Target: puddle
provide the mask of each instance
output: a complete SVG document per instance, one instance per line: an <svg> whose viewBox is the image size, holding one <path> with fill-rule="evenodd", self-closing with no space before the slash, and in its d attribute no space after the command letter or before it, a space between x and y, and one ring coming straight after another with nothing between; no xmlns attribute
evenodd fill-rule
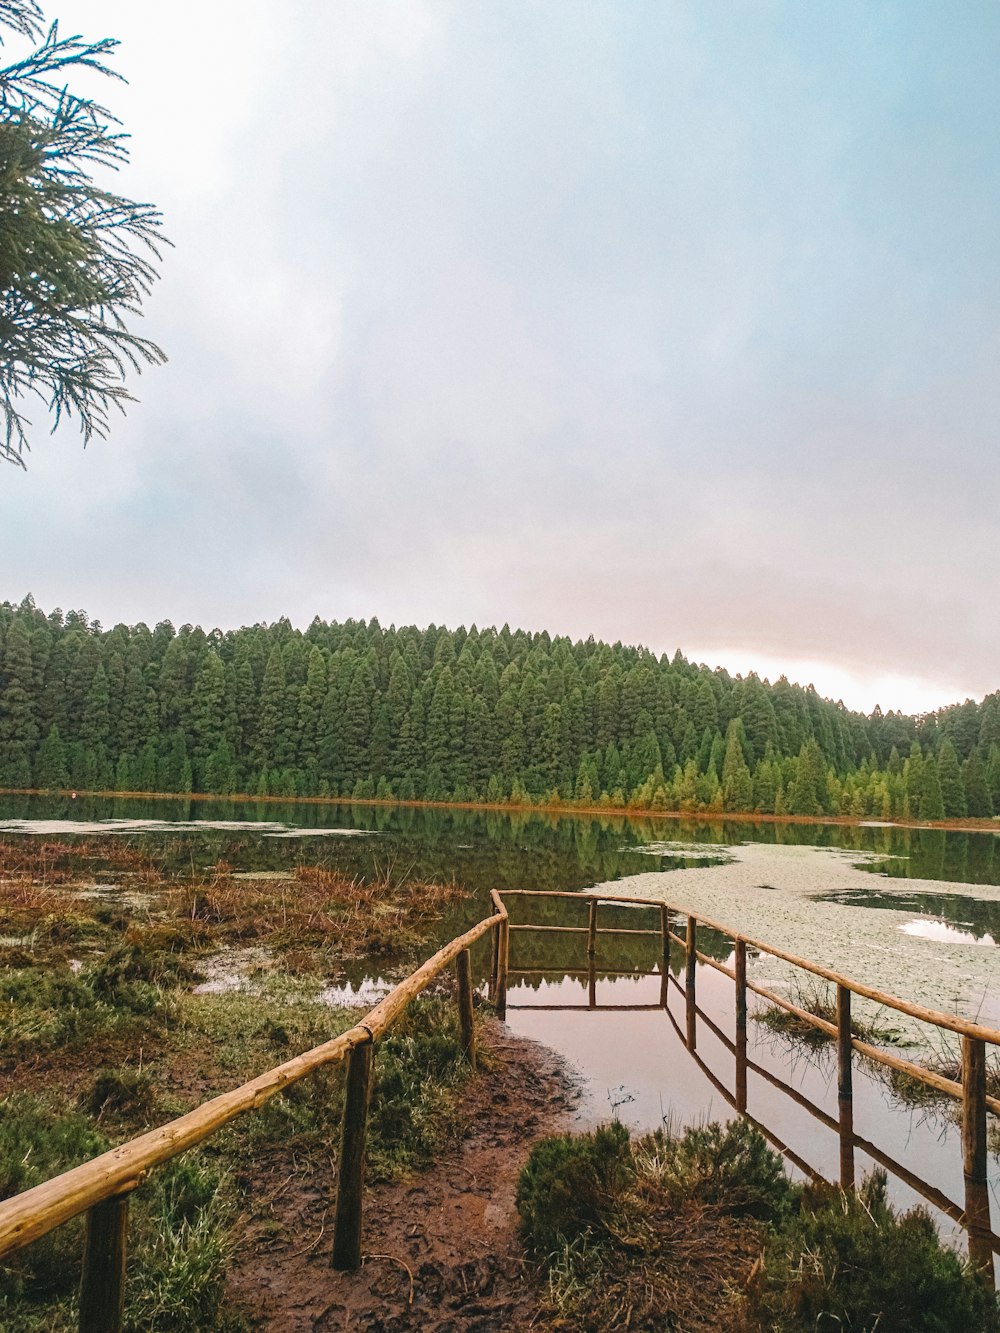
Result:
<svg viewBox="0 0 1000 1333"><path fill-rule="evenodd" d="M67 892L73 897L85 900L102 900L144 910L149 908L159 900L157 895L137 890L126 889L118 884L92 884L56 886L54 892Z"/></svg>
<svg viewBox="0 0 1000 1333"><path fill-rule="evenodd" d="M237 994L264 995L266 981L276 982L283 978L278 960L268 949L257 945L240 949L229 949L199 961L198 970L204 979L193 987L193 994ZM391 990L394 983L383 978L366 976L355 983L344 981L327 985L315 992L295 991L297 999L337 1009L370 1009ZM270 992L262 1002L266 1006L274 1003L274 996Z"/></svg>
<svg viewBox="0 0 1000 1333"><path fill-rule="evenodd" d="M286 871L276 870L260 870L252 871L230 872L228 878L244 881L279 881L290 882L294 881L294 875Z"/></svg>
<svg viewBox="0 0 1000 1333"><path fill-rule="evenodd" d="M943 921L921 919L899 925L899 929L908 935L936 942L966 944L995 947L996 942L990 933L976 934L972 929L964 930Z"/></svg>
<svg viewBox="0 0 1000 1333"><path fill-rule="evenodd" d="M274 959L268 950L258 947L250 947L239 950L228 950L200 961L197 968L205 979L193 988L193 994L227 994L254 991L255 985L251 978L251 974L274 966Z"/></svg>
<svg viewBox="0 0 1000 1333"><path fill-rule="evenodd" d="M357 986L347 983L325 987L315 997L318 1002L333 1008L371 1008L381 1000L392 988L392 983L380 978L370 978L366 977Z"/></svg>

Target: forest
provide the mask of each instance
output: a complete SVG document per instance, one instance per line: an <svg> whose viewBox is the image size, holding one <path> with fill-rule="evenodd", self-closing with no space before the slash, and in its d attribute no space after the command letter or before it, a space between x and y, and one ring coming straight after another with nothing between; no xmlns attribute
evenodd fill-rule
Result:
<svg viewBox="0 0 1000 1333"><path fill-rule="evenodd" d="M984 818L1000 812L1000 691L918 717L877 709L867 717L782 678L773 684L634 647L501 628L383 627L377 621L313 622L303 633L285 619L226 632L170 624L103 627L79 611L41 611L29 595L20 604L0 603L0 787L11 789L202 793L560 805L638 809L922 819Z"/></svg>

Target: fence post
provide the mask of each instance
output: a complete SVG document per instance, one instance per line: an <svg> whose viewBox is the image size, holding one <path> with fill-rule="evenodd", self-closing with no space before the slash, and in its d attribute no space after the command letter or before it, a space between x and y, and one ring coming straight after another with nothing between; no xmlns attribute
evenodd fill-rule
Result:
<svg viewBox="0 0 1000 1333"><path fill-rule="evenodd" d="M501 1020L505 1020L506 1014L508 968L509 962L509 921L505 916L500 925L498 956L498 971L495 1004L497 1016Z"/></svg>
<svg viewBox="0 0 1000 1333"><path fill-rule="evenodd" d="M367 1121L370 1092L373 1046L370 1039L350 1050L348 1062L335 1216L332 1264L334 1268L343 1271L353 1271L361 1266L362 1199Z"/></svg>
<svg viewBox="0 0 1000 1333"><path fill-rule="evenodd" d="M851 992L848 987L838 984L836 1006L837 1037L838 1100L840 1163L840 1183L843 1190L852 1190L855 1184L854 1136L853 1117L853 1097L851 999Z"/></svg>
<svg viewBox="0 0 1000 1333"><path fill-rule="evenodd" d="M735 990L736 1020L735 1024L736 1066L736 1096L737 1108L742 1114L747 1108L747 965L746 942L740 938L735 939Z"/></svg>
<svg viewBox="0 0 1000 1333"><path fill-rule="evenodd" d="M87 1212L80 1294L79 1333L120 1333L122 1326L126 1259L129 1194L123 1193L97 1203Z"/></svg>
<svg viewBox="0 0 1000 1333"><path fill-rule="evenodd" d="M472 1069L476 1069L476 1057L473 1008L473 992L470 955L468 949L464 949L456 956L457 993L462 1049L463 1055Z"/></svg>
<svg viewBox="0 0 1000 1333"><path fill-rule="evenodd" d="M693 1051L696 1047L696 980L697 950L697 918L689 916L687 922L686 947L685 995L686 1007L687 1040L689 1048Z"/></svg>
<svg viewBox="0 0 1000 1333"><path fill-rule="evenodd" d="M590 1008L596 1008L596 967L595 963L598 903L596 899L591 899L589 906L587 949L588 975L588 1003Z"/></svg>
<svg viewBox="0 0 1000 1333"><path fill-rule="evenodd" d="M986 1070L985 1041L964 1036L962 1042L962 1078L963 1094L962 1134L965 1186L965 1222L968 1234L970 1259L992 1286L994 1279L992 1246L989 1239L990 1211L987 1177Z"/></svg>
<svg viewBox="0 0 1000 1333"><path fill-rule="evenodd" d="M491 965L489 983L488 997L491 1003L495 1003L497 991L500 943L500 922L492 927L491 936Z"/></svg>
<svg viewBox="0 0 1000 1333"><path fill-rule="evenodd" d="M670 946L669 923L669 913L665 903L660 909L661 954L660 967L661 973L660 996L660 1005L667 1009L669 997L669 956Z"/></svg>

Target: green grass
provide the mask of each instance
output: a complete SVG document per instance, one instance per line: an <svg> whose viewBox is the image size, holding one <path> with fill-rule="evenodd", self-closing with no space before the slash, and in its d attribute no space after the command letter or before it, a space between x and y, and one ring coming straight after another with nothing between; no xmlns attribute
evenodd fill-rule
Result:
<svg viewBox="0 0 1000 1333"><path fill-rule="evenodd" d="M171 1011L166 993L130 955L114 952L104 960L74 973L69 967L0 969L0 1046L7 1060L15 1060L33 1052L77 1048L100 1037L118 1036L155 1028Z"/></svg>

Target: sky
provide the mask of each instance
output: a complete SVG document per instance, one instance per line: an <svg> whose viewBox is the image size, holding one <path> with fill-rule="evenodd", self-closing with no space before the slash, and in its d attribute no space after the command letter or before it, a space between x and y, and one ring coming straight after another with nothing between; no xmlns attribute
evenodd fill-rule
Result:
<svg viewBox="0 0 1000 1333"><path fill-rule="evenodd" d="M854 707L921 711L1000 688L997 582L1000 391L1000 11L992 0L599 0L348 0L137 5L129 0L52 0L62 30L122 39L115 64L130 82L98 90L133 136L122 192L160 205L172 245L140 326L171 358L131 384L140 401L86 452L72 430L52 436L39 406L27 471L0 469L0 598L85 610L105 623L170 620L226 628L286 616L303 628L311 619L510 626L631 643L776 679L782 672Z"/></svg>

